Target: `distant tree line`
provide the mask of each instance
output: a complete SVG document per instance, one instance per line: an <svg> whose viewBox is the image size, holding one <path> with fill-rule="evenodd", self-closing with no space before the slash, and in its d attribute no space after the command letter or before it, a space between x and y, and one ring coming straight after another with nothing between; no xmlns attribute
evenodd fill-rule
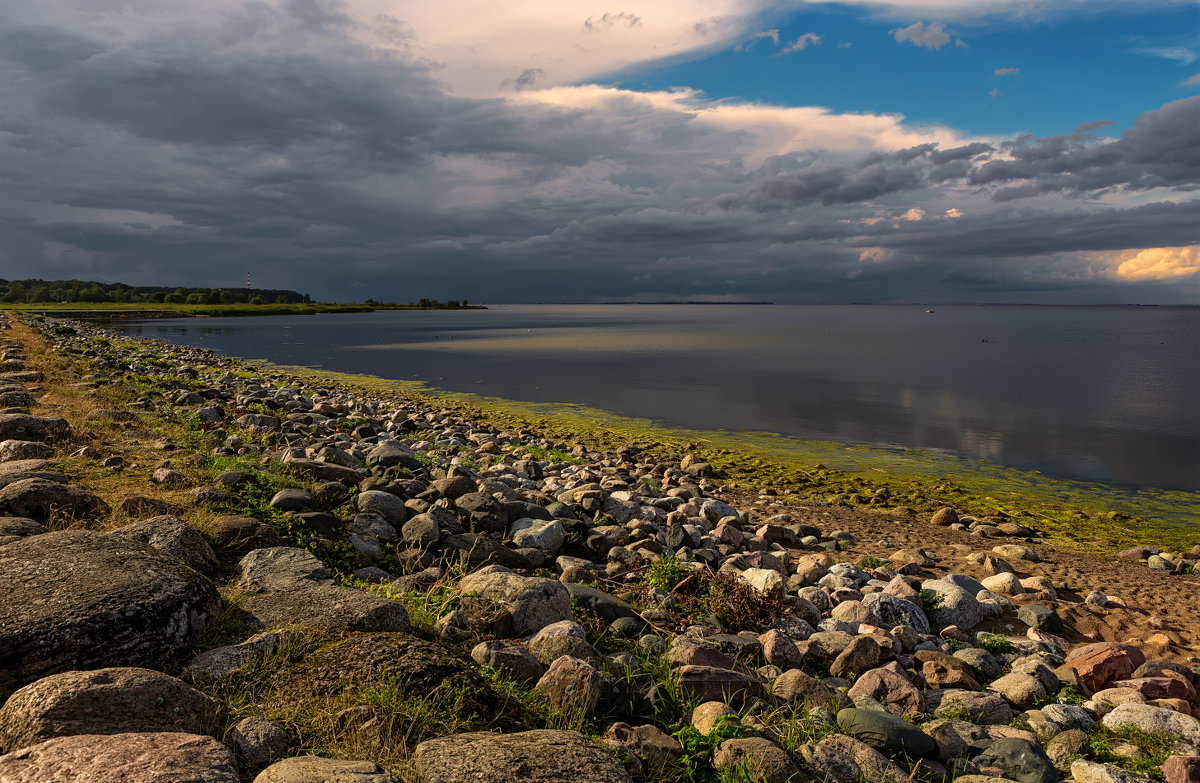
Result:
<svg viewBox="0 0 1200 783"><path fill-rule="evenodd" d="M468 300L464 299L460 301L454 299L443 301L427 298L421 298L418 302L407 305L404 307L414 307L420 309L453 309L469 307ZM381 302L368 297L363 304L370 306L390 306L389 303Z"/></svg>
<svg viewBox="0 0 1200 783"><path fill-rule="evenodd" d="M0 279L0 303L105 303L188 304L210 305L243 303L256 305L310 303L310 296L292 290L270 289L227 289L148 286L132 286L124 284L74 280L64 281L49 281L38 279L12 280Z"/></svg>

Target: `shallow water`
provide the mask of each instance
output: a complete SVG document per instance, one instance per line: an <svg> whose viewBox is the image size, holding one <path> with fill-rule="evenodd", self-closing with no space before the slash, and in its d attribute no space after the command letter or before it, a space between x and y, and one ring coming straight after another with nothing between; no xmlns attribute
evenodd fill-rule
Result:
<svg viewBox="0 0 1200 783"><path fill-rule="evenodd" d="M689 428L766 431L807 438L941 450L1056 476L1148 487L1200 490L1200 308L1116 307L936 307L934 313L908 306L514 305L467 311L383 311L369 314L163 320L116 325L128 334L211 348L229 355L428 383L441 388L527 401L576 403Z"/></svg>

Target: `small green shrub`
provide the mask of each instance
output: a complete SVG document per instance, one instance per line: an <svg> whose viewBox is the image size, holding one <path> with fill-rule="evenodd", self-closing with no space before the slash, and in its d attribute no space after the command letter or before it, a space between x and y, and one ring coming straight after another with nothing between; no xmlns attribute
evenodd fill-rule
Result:
<svg viewBox="0 0 1200 783"><path fill-rule="evenodd" d="M718 745L725 740L748 736L749 732L735 716L723 716L706 736L689 723L672 734L683 748L684 753L679 762L683 779L689 783L714 783L721 780L711 765L713 753Z"/></svg>
<svg viewBox="0 0 1200 783"><path fill-rule="evenodd" d="M944 599L943 595L935 590L929 589L921 589L920 596L922 609L927 613L941 609L944 604Z"/></svg>
<svg viewBox="0 0 1200 783"><path fill-rule="evenodd" d="M693 573L672 557L662 557L650 564L645 576L646 584L668 591L674 590L682 581Z"/></svg>
<svg viewBox="0 0 1200 783"><path fill-rule="evenodd" d="M877 557L871 556L864 556L859 560L858 565L861 569L868 570L875 569L887 565L887 561Z"/></svg>
<svg viewBox="0 0 1200 783"><path fill-rule="evenodd" d="M994 654L1002 654L1012 651L1014 647L1011 641L1006 637L1000 634L984 633L980 633L977 639L977 646L985 650Z"/></svg>

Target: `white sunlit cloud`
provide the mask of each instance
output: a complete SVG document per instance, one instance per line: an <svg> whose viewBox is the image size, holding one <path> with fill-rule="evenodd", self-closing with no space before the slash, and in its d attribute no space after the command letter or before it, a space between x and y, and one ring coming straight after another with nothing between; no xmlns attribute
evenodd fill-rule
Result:
<svg viewBox="0 0 1200 783"><path fill-rule="evenodd" d="M822 40L822 36L812 32L808 32L801 35L797 38L789 45L779 52L779 54L785 54L802 51L811 45L819 45Z"/></svg>
<svg viewBox="0 0 1200 783"><path fill-rule="evenodd" d="M1004 68L997 68L994 72L993 76L997 76L1020 75L1020 69L1015 67L1006 67Z"/></svg>
<svg viewBox="0 0 1200 783"><path fill-rule="evenodd" d="M735 48L736 51L745 51L751 49L759 40L769 40L773 42L776 47L780 42L780 32L777 28L764 31L758 32L739 44Z"/></svg>
<svg viewBox="0 0 1200 783"><path fill-rule="evenodd" d="M897 42L908 42L920 47L938 49L951 42L952 38L945 30L943 24L939 22L933 22L927 26L922 22L918 21L906 27L893 29L889 32Z"/></svg>
<svg viewBox="0 0 1200 783"><path fill-rule="evenodd" d="M1171 60L1180 62L1184 64L1190 64L1196 61L1198 54L1194 51L1185 47L1138 47L1130 50L1131 53L1145 56Z"/></svg>
<svg viewBox="0 0 1200 783"><path fill-rule="evenodd" d="M1135 249L1108 254L1106 260L1116 265L1112 270L1112 276L1127 282L1172 280L1194 275L1200 272L1200 244L1191 246Z"/></svg>

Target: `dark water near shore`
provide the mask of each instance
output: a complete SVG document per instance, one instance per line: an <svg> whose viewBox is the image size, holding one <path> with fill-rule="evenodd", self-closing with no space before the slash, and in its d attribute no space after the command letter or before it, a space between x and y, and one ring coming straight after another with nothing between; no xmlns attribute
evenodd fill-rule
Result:
<svg viewBox="0 0 1200 783"><path fill-rule="evenodd" d="M165 320L117 325L124 333L209 348L233 356L428 383L441 388L527 401L576 403L689 428L768 431L805 438L942 450L1060 477L1175 489L1200 490L1200 308L1073 307L937 307L934 315L906 306L756 306L514 305L476 311L388 311L368 314Z"/></svg>

